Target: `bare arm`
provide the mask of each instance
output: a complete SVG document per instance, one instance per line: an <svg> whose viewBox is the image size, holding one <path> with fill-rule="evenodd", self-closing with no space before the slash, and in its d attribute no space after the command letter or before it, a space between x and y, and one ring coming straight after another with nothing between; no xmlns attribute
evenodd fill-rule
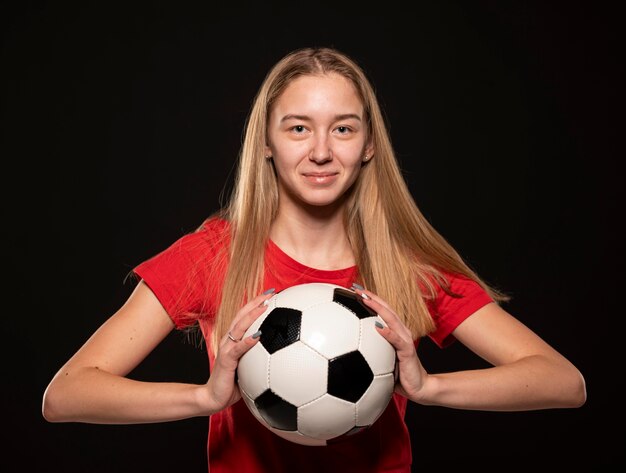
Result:
<svg viewBox="0 0 626 473"><path fill-rule="evenodd" d="M460 342L494 366L490 368L432 375L428 377L418 398L418 402L439 404L468 409L485 409L503 411L579 407L584 403L586 397L584 380L581 374L570 362L524 325L493 302L480 309L461 324L453 333Z"/></svg>
<svg viewBox="0 0 626 473"><path fill-rule="evenodd" d="M144 282L140 282L125 304L95 332L75 354L55 375L44 393L42 409L43 416L50 422L83 422L109 424L147 423L169 421L212 414L235 402L240 397L234 381L234 374L238 359L257 341L249 337L238 343L227 343L225 338L209 382L203 385L169 382L148 382L133 380L126 377L174 328L174 324L156 297ZM267 296L258 296L239 312L234 322L246 327L264 310L258 306Z"/></svg>
<svg viewBox="0 0 626 473"><path fill-rule="evenodd" d="M400 381L397 390L417 403L463 409L501 411L514 411L556 408L567 408L580 407L587 400L584 379L577 368L531 330L495 303L489 303L462 322L453 333L457 339L475 353L494 366L489 368L433 374L427 373L417 356L411 335L393 311L375 295L367 292L370 298L366 303L380 314L388 326L378 331L396 347L400 364Z"/></svg>

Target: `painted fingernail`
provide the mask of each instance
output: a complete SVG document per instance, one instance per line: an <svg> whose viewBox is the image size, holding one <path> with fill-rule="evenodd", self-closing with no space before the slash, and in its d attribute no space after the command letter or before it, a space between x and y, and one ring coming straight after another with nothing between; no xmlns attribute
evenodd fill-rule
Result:
<svg viewBox="0 0 626 473"><path fill-rule="evenodd" d="M353 288L361 290L364 290L364 287L359 284L355 283L353 283L352 285L352 289Z"/></svg>
<svg viewBox="0 0 626 473"><path fill-rule="evenodd" d="M371 298L365 293L361 293L361 297L366 300L368 300Z"/></svg>
<svg viewBox="0 0 626 473"><path fill-rule="evenodd" d="M267 299L263 301L262 304L264 306L268 306L270 302L270 299Z"/></svg>
<svg viewBox="0 0 626 473"><path fill-rule="evenodd" d="M381 322L377 321L375 321L375 326L378 328L384 328L384 326Z"/></svg>
<svg viewBox="0 0 626 473"><path fill-rule="evenodd" d="M275 292L275 288L271 288L266 290L261 294L265 295L268 295L273 293Z"/></svg>
<svg viewBox="0 0 626 473"><path fill-rule="evenodd" d="M258 331L253 334L252 333L252 338L255 339L259 338L260 337L262 333L261 330L258 330Z"/></svg>

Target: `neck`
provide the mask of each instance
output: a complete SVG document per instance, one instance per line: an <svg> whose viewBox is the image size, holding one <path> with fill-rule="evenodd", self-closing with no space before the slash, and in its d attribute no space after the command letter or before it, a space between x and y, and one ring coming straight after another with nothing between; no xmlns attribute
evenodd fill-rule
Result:
<svg viewBox="0 0 626 473"><path fill-rule="evenodd" d="M328 208L317 208L304 211L300 208L296 210L281 206L277 216L272 223L270 231L270 237L284 252L297 261L312 268L329 270L342 269L355 265L355 261L353 253L348 240L343 218L344 207Z"/></svg>

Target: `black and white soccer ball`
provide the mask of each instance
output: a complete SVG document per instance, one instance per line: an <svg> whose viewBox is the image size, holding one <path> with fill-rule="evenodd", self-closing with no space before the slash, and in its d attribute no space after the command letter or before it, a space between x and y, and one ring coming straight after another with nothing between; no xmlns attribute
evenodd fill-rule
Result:
<svg viewBox="0 0 626 473"><path fill-rule="evenodd" d="M354 434L372 425L385 410L392 396L397 376L396 352L392 345L377 332L374 325L376 321L384 323L380 317L363 303L361 297L350 290L329 283L310 283L292 286L276 294L268 300L268 307L246 332L246 337L261 329L260 341L240 358L237 373L238 383L243 399L254 416L265 426L280 437L299 444L314 446L323 446Z"/></svg>

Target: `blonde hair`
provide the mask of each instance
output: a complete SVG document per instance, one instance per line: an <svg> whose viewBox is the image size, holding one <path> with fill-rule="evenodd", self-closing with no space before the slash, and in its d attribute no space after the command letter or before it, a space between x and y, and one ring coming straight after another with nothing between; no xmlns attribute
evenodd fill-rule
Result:
<svg viewBox="0 0 626 473"><path fill-rule="evenodd" d="M353 85L363 104L369 139L374 147L373 157L363 168L348 196L345 217L346 230L356 261L361 284L379 295L393 307L416 339L430 333L435 327L427 306L427 300L435 297L438 285L449 293L449 286L441 271L457 273L475 280L497 301L506 300L505 296L490 287L475 274L446 240L432 227L419 210L402 176L374 90L361 67L346 55L332 48L305 48L288 53L269 71L256 95L247 120L233 191L228 202L219 215L229 221L228 267L224 280L221 299L210 343L212 349L216 348L228 329L233 317L248 297L253 297L263 290L265 246L269 237L270 226L278 210L278 192L277 181L272 161L264 158L268 118L273 105L285 89L295 78L305 75L336 73L348 79Z"/></svg>

